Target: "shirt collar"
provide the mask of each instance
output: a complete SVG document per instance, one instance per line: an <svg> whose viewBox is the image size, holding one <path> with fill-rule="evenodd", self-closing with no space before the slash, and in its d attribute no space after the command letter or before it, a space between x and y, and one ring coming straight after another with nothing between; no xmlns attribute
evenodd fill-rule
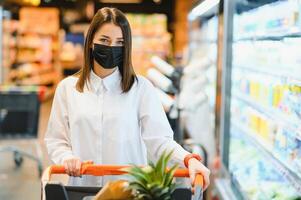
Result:
<svg viewBox="0 0 301 200"><path fill-rule="evenodd" d="M117 68L113 73L104 78L100 78L99 75L98 77L92 69L90 75L90 81L92 86L92 90L93 88L96 93L99 89L100 91L102 87L108 91L110 91L115 89L119 87L120 87L120 83L121 77L119 69Z"/></svg>

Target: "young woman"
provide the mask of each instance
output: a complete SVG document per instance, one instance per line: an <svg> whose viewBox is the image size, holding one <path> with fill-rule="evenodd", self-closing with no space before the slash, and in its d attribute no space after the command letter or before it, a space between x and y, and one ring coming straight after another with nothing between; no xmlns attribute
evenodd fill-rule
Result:
<svg viewBox="0 0 301 200"><path fill-rule="evenodd" d="M173 133L153 85L146 79L140 76L136 76L133 69L131 60L132 42L130 25L123 13L116 8L102 8L97 12L92 21L86 36L84 51L84 66L78 74L69 77L60 82L56 90L45 140L50 157L55 164L63 164L68 174L73 177L69 181L71 185L102 185L113 177L79 177L81 163L88 160L98 164L123 165L130 164L147 165L147 158L157 159L165 151L173 151L172 160L185 165L189 168L191 180L193 181L196 173L202 173L205 179L205 189L209 184L209 176L210 172L200 161L199 156L189 153L173 140Z"/></svg>

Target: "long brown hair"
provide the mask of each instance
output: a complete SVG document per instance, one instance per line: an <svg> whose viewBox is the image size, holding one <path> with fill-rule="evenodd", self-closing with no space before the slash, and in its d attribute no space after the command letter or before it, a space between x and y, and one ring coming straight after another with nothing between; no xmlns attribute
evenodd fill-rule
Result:
<svg viewBox="0 0 301 200"><path fill-rule="evenodd" d="M113 23L121 28L123 36L124 45L123 66L118 66L121 74L121 88L124 93L129 91L137 78L132 65L131 52L132 54L132 40L130 24L125 16L119 9L113 8L104 7L104 8L98 10L98 11L93 18L88 30L85 41L84 48L84 65L82 69L78 72L79 78L77 82L76 87L79 92L83 92L85 85L89 79L91 70L93 67L93 65L92 44L94 36L98 29L105 23Z"/></svg>

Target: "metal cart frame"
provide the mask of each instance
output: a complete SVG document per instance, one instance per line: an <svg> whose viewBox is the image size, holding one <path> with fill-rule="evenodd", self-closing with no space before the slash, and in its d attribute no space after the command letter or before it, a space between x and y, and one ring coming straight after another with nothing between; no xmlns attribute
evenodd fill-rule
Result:
<svg viewBox="0 0 301 200"><path fill-rule="evenodd" d="M43 158L41 146L38 140L38 130L40 107L40 103L39 94L36 92L20 92L14 91L4 92L0 91L0 99L1 97L0 106L0 125L10 111L30 111L26 109L32 109L32 113L31 117L32 123L34 125L31 129L30 133L25 133L27 134L21 133L16 135L8 133L1 133L1 126L0 129L0 141L4 142L7 141L12 141L10 140L16 141L16 144L21 143L28 142L28 144L34 144L38 156L36 156L17 147L13 145L0 145L0 153L7 152L13 152L14 161L17 167L21 167L24 157L34 160L37 164L38 169L39 173L39 176L41 176L43 171L43 167L42 162ZM27 104L22 105L25 101ZM31 105L28 107L29 103Z"/></svg>
<svg viewBox="0 0 301 200"><path fill-rule="evenodd" d="M44 172L42 178L42 183L41 185L42 193L41 199L46 200L81 200L95 195L102 189L99 187L84 187L64 186L58 183L51 183L51 175L56 174L66 174L64 166L55 165L47 168ZM108 175L122 175L127 173L122 169L132 167L130 166L122 166L100 165L96 165L88 163L83 163L81 169L81 175L103 176ZM202 174L197 174L192 190L188 189L176 189L173 195L173 199L178 200L192 199L195 200L202 200L203 196L203 190L204 180ZM189 173L188 169L177 169L173 177L189 177Z"/></svg>

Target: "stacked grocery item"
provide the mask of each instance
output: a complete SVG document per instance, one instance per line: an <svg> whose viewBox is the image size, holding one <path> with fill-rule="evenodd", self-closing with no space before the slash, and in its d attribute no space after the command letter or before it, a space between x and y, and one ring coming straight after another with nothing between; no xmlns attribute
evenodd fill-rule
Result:
<svg viewBox="0 0 301 200"><path fill-rule="evenodd" d="M289 38L291 37L285 37L280 40L252 40L238 41L233 44L233 65L237 68L247 68L253 71L259 71L266 74L271 74L292 79L298 79L301 72L301 66L300 68L301 60L299 50L301 43L301 37Z"/></svg>
<svg viewBox="0 0 301 200"><path fill-rule="evenodd" d="M233 100L232 107L232 126L237 128L246 134L251 137L260 145L264 147L264 150L268 152L272 156L276 159L284 166L298 176L301 176L301 150L300 152L301 144L301 138L297 130L292 128L285 124L281 124L268 114L258 110L251 105L243 101L242 102L238 100L237 101Z"/></svg>
<svg viewBox="0 0 301 200"><path fill-rule="evenodd" d="M235 25L234 30L234 40L263 37L268 37L281 36L289 34L296 34L300 33L301 18L300 14L301 8L300 4L298 0L287 0L283 1L278 1L275 3L268 4L253 10L234 16Z"/></svg>
<svg viewBox="0 0 301 200"><path fill-rule="evenodd" d="M298 199L298 193L282 175L275 167L272 163L268 162L263 154L250 142L248 137L244 137L244 133L243 133L238 130L232 130L232 137L230 149L230 159L231 163L229 167L232 175L236 178L240 187L247 199L255 199L264 200L268 199L279 200L287 200Z"/></svg>
<svg viewBox="0 0 301 200"><path fill-rule="evenodd" d="M134 68L137 74L146 75L147 70L153 66L151 62L151 57L156 56L166 59L170 56L171 50L171 36L167 29L167 16L163 14L127 14L127 17L130 23L132 29L133 43L133 51L132 55Z"/></svg>
<svg viewBox="0 0 301 200"><path fill-rule="evenodd" d="M65 74L65 71L69 70L73 73L77 72L82 67L84 58L84 52L83 45L79 44L77 44L67 41L65 41L62 45L62 49L60 53L60 63L62 68Z"/></svg>
<svg viewBox="0 0 301 200"><path fill-rule="evenodd" d="M8 81L8 73L10 68L15 61L16 59L16 39L15 34L17 30L18 25L18 21L14 20L7 18L9 19L3 19L2 24L3 24L2 33L2 57L3 75L4 80L2 81L4 82Z"/></svg>

